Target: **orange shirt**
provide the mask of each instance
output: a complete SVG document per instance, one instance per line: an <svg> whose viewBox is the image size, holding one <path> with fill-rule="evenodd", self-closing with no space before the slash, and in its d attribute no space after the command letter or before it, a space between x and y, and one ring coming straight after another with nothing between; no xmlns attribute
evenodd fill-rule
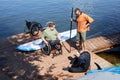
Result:
<svg viewBox="0 0 120 80"><path fill-rule="evenodd" d="M88 23L92 23L93 21L93 19L84 13L83 13L78 17L76 18L77 26L77 31L80 32L84 32L88 31L89 27L88 25L88 27L84 26Z"/></svg>

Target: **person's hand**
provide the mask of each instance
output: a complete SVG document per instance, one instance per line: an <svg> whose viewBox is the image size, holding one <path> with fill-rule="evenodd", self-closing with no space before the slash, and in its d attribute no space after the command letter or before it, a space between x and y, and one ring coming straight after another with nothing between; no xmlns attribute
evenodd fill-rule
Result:
<svg viewBox="0 0 120 80"><path fill-rule="evenodd" d="M60 43L62 43L62 39L58 39L60 40Z"/></svg>
<svg viewBox="0 0 120 80"><path fill-rule="evenodd" d="M76 22L76 20L72 18L69 20L72 21Z"/></svg>
<svg viewBox="0 0 120 80"><path fill-rule="evenodd" d="M89 28L90 24L89 23L85 25L84 26L84 30L85 28L88 32L90 30L90 26Z"/></svg>
<svg viewBox="0 0 120 80"><path fill-rule="evenodd" d="M76 57L79 56L75 54L72 56Z"/></svg>
<svg viewBox="0 0 120 80"><path fill-rule="evenodd" d="M87 28L91 25L89 23L85 25L85 28Z"/></svg>
<svg viewBox="0 0 120 80"><path fill-rule="evenodd" d="M72 17L70 20L71 21L73 21Z"/></svg>
<svg viewBox="0 0 120 80"><path fill-rule="evenodd" d="M49 43L46 41L45 42L45 43L48 47Z"/></svg>

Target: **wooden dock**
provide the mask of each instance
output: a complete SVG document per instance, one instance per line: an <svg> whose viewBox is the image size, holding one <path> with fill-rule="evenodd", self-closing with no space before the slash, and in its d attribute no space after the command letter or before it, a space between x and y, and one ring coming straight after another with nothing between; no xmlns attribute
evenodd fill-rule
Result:
<svg viewBox="0 0 120 80"><path fill-rule="evenodd" d="M96 38L94 38L87 40L87 44L88 48L91 52L95 53L103 51L108 50L117 46L120 45L120 33L115 33L117 34L114 34L106 36L100 36Z"/></svg>
<svg viewBox="0 0 120 80"><path fill-rule="evenodd" d="M39 50L32 52L25 52L17 51L16 48L19 44L25 43L31 41L35 39L38 39L40 35L39 35L35 37L28 34L26 34L22 33L22 34L15 35L7 38L5 39L1 39L0 46L0 59L2 58L4 63L6 64L0 65L0 75L5 76L3 77L0 76L0 79L4 80L51 80L46 78L48 78L53 77L51 78L56 77L59 79L50 79L53 80L62 80L66 78L75 79L76 79L81 76L85 74L83 73L70 73L61 69L64 67L68 67L66 66L70 65L70 61L68 59L69 56L72 56L73 58L74 53L75 55L77 51L73 46L70 54L67 50L68 49L69 51L70 46L68 45L72 45L72 46L74 45L69 43L69 42L70 41L62 43L66 46L63 46L63 54L58 56L57 56L53 59L49 56L43 55L40 50ZM94 65L94 61L95 62L99 63L102 67L108 67L112 66L112 64L100 57L95 54L94 53L110 49L116 46L120 45L120 33L117 33L112 35L106 36L102 36L95 38L94 38L87 40L87 45L88 47L92 58L91 59L91 69L95 69L97 67Z"/></svg>

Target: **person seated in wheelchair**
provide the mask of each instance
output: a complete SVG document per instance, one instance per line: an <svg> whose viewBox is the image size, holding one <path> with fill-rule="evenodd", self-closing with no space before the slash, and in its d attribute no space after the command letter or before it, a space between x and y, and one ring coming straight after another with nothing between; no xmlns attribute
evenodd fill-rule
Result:
<svg viewBox="0 0 120 80"><path fill-rule="evenodd" d="M50 45L52 48L53 49L57 48L56 45L56 44L60 44L61 37L60 37L59 33L56 29L55 27L55 23L50 21L50 22L47 23L47 27L48 26L43 32L42 35L42 39L44 43L48 46Z"/></svg>

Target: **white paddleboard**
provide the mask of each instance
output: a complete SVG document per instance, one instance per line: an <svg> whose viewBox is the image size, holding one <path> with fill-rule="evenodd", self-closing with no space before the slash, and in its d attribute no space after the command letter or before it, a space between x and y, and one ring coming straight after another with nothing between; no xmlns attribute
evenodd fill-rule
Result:
<svg viewBox="0 0 120 80"><path fill-rule="evenodd" d="M32 51L40 49L46 45L42 43L42 39L38 39L24 44L19 45L17 48L18 50L23 51ZM60 34L62 41L62 42L67 40L70 39L70 34L70 30L62 32ZM73 32L71 34L71 38L75 37L77 33L76 30L77 29L73 29L71 32Z"/></svg>

